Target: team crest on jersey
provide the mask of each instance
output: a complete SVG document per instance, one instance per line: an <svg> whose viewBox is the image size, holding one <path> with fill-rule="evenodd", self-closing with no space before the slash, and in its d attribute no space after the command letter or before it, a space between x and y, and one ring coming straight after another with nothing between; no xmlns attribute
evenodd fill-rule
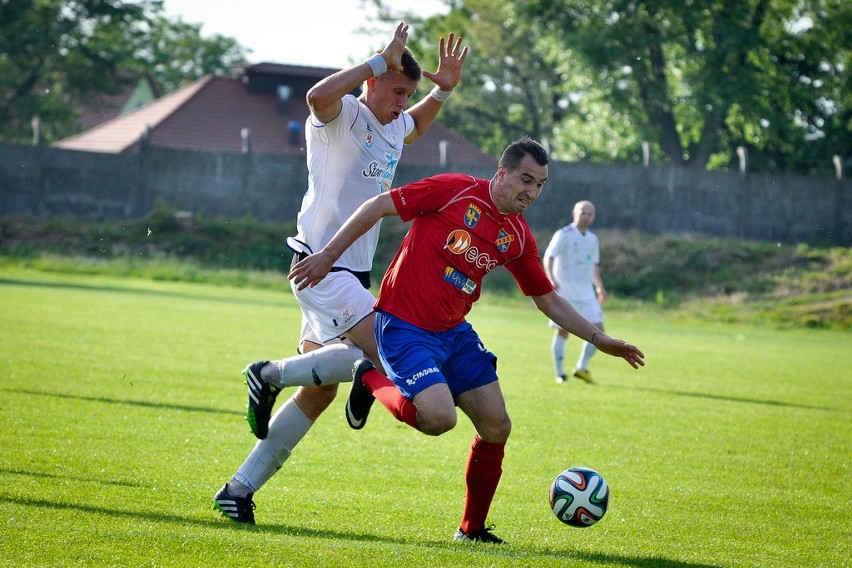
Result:
<svg viewBox="0 0 852 568"><path fill-rule="evenodd" d="M477 224L480 218L481 214L481 210L474 204L470 204L467 209L465 213L464 223L467 227L472 228Z"/></svg>
<svg viewBox="0 0 852 568"><path fill-rule="evenodd" d="M510 245L514 240L514 235L508 234L505 230L501 229L498 235L498 237L495 243L499 251L505 253L508 249Z"/></svg>
<svg viewBox="0 0 852 568"><path fill-rule="evenodd" d="M367 124L366 128L365 139L365 146L368 148L372 148L374 141L374 134L371 125Z"/></svg>

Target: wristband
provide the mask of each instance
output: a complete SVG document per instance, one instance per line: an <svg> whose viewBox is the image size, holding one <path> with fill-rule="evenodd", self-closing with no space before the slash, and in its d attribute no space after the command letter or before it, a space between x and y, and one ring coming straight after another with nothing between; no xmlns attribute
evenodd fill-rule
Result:
<svg viewBox="0 0 852 568"><path fill-rule="evenodd" d="M436 85L430 92L431 97L438 101L444 103L450 96L453 90L446 91L441 89Z"/></svg>
<svg viewBox="0 0 852 568"><path fill-rule="evenodd" d="M367 60L366 62L370 67L372 71L373 76L376 77L386 72L388 68L387 63L381 54L376 54Z"/></svg>
<svg viewBox="0 0 852 568"><path fill-rule="evenodd" d="M594 346L595 344L594 342L596 338L597 334L597 332L594 332L589 342L590 343Z"/></svg>

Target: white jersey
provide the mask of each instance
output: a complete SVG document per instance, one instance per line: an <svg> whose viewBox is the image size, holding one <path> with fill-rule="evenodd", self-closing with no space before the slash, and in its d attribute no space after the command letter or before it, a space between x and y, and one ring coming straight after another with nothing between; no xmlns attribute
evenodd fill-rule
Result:
<svg viewBox="0 0 852 568"><path fill-rule="evenodd" d="M405 137L414 130L414 119L406 112L386 126L382 125L365 105L354 96L348 94L343 97L341 114L327 123L321 123L312 115L306 120L306 139L308 172L308 187L297 218L297 239L307 243L314 253L324 247L353 212L369 198L390 190L395 171L401 155ZM371 269L380 229L379 222L342 254L335 266L344 267L354 271L367 271Z"/></svg>
<svg viewBox="0 0 852 568"><path fill-rule="evenodd" d="M543 258L554 258L553 274L557 281L559 294L571 303L597 302L593 281L593 277L596 265L599 264L599 243L595 234L587 229L585 234L581 233L573 223L556 231L544 253Z"/></svg>

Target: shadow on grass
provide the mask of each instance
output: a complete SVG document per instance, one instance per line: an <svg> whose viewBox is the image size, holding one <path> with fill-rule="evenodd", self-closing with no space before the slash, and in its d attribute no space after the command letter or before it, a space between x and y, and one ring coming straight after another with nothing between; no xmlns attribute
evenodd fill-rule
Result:
<svg viewBox="0 0 852 568"><path fill-rule="evenodd" d="M65 480L84 483L94 483L104 485L120 486L134 488L144 488L145 486L137 482L132 482L112 480L107 480L100 478L94 478L82 476L63 475L34 471L0 468L0 474L7 474L38 478Z"/></svg>
<svg viewBox="0 0 852 568"><path fill-rule="evenodd" d="M166 522L207 528L255 532L265 535L273 535L384 543L402 546L425 546L447 550L463 547L465 552L480 552L514 558L551 558L556 562L564 562L572 560L608 564L616 563L637 568L719 568L719 565L678 561L655 557L635 557L611 554L579 552L565 552L527 548L494 546L478 544L429 541L418 542L407 539L384 537L380 535L358 532L313 529L280 524L258 525L238 524L224 518L211 515L210 519L199 519L188 516L163 513L130 511L77 503L72 504L40 499L25 499L0 495L0 503L55 510L65 510L75 513L103 515L117 518L140 519L151 522Z"/></svg>
<svg viewBox="0 0 852 568"><path fill-rule="evenodd" d="M630 386L604 385L604 388L651 392L681 396L740 403L753 404L790 408L795 408L808 410L829 411L842 411L842 409L823 406L816 406L797 403L755 399L749 398L717 395L704 393L680 391L658 388L638 386Z"/></svg>
<svg viewBox="0 0 852 568"><path fill-rule="evenodd" d="M208 407L145 401L137 401L126 399L117 399L109 398L35 391L20 389L13 389L0 387L0 392L3 391L18 394L75 400L149 408L166 409L193 412L244 416L245 411L226 410Z"/></svg>
<svg viewBox="0 0 852 568"><path fill-rule="evenodd" d="M243 305L255 305L281 307L281 303L276 301L252 299L244 299L187 293L170 290L155 290L143 288L104 285L85 283L57 282L38 280L18 280L6 278L0 278L0 285L26 287L34 287L116 293L169 298L175 298ZM173 283L200 284L215 287L231 287L233 286L216 283L175 281ZM290 287L283 283L281 289L282 293L290 293ZM163 280L162 283L169 283L174 281ZM275 292L275 289L263 289Z"/></svg>

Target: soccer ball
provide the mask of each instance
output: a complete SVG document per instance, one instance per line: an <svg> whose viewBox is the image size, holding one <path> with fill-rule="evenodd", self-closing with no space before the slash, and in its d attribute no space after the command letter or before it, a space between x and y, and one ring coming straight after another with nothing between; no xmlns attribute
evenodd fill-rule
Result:
<svg viewBox="0 0 852 568"><path fill-rule="evenodd" d="M608 485L600 473L588 467L572 467L559 474L554 480L550 489L550 506L555 516L565 524L575 527L587 527L593 525L603 517L607 510L610 494Z"/></svg>

